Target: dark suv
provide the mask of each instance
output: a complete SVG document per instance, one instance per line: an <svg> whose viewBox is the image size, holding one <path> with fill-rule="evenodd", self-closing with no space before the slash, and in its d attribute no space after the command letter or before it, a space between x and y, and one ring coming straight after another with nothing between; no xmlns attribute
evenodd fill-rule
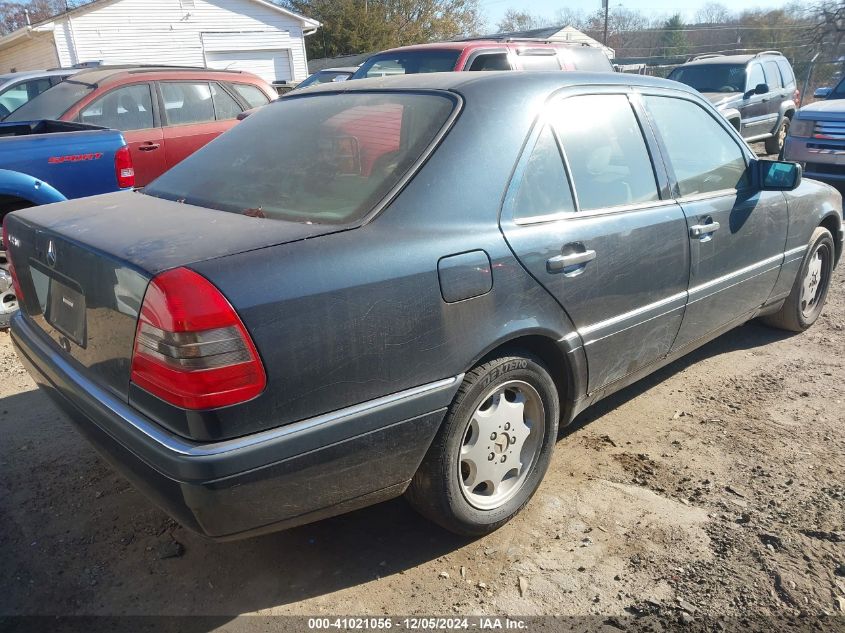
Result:
<svg viewBox="0 0 845 633"><path fill-rule="evenodd" d="M765 141L766 151L771 154L779 153L782 149L800 95L792 68L787 59L778 51L766 51L751 55L702 55L675 68L668 78L691 86L708 98L718 110L722 112L748 142Z"/></svg>

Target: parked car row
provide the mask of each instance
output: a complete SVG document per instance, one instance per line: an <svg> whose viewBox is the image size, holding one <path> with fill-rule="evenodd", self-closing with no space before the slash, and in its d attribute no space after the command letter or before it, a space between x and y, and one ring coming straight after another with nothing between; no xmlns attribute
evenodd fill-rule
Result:
<svg viewBox="0 0 845 633"><path fill-rule="evenodd" d="M819 319L843 245L842 197L833 188L803 177L799 164L758 159L735 128L700 93L677 82L615 73L507 72L404 74L315 86L278 99L171 168L143 190L120 192L9 214L3 226L21 309L12 319L12 341L29 372L112 464L186 526L214 539L230 539L286 528L404 494L423 515L462 535L492 532L519 512L538 489L550 460L559 429L590 405L751 318L800 333ZM171 77L147 81L159 117L181 101L162 87Z"/></svg>

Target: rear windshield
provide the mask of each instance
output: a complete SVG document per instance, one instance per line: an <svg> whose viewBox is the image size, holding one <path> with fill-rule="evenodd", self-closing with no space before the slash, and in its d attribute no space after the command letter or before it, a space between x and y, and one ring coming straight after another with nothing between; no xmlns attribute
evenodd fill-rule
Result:
<svg viewBox="0 0 845 633"><path fill-rule="evenodd" d="M446 122L456 103L450 98L429 93L368 93L324 94L282 99L262 109L164 174L146 188L145 194L214 209L258 217L319 224L351 224L363 218L385 196L420 157Z"/></svg>
<svg viewBox="0 0 845 633"><path fill-rule="evenodd" d="M44 119L58 119L75 104L94 90L95 86L72 80L67 80L45 91L19 108L8 117L5 121L24 121Z"/></svg>
<svg viewBox="0 0 845 633"><path fill-rule="evenodd" d="M746 80L746 70L744 65L720 64L705 65L694 65L676 68L669 74L669 79L675 80L690 86L700 92L719 93L744 92Z"/></svg>
<svg viewBox="0 0 845 633"><path fill-rule="evenodd" d="M381 53L366 60L352 77L354 79L389 76L393 75L453 71L460 54L459 50L418 50L416 51L401 51Z"/></svg>

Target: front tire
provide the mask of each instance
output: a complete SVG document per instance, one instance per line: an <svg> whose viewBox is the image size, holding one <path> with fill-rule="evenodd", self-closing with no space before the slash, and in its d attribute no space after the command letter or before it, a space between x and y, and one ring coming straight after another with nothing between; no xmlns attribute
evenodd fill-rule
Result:
<svg viewBox="0 0 845 633"><path fill-rule="evenodd" d="M790 118L785 115L778 129L773 136L765 141L765 149L768 154L776 154L781 157L785 142L791 122Z"/></svg>
<svg viewBox="0 0 845 633"><path fill-rule="evenodd" d="M813 325L822 312L831 280L835 252L833 239L830 231L823 227L817 227L812 235L808 249L792 287L790 294L778 312L762 318L763 322L773 327L795 332L803 332Z"/></svg>
<svg viewBox="0 0 845 633"><path fill-rule="evenodd" d="M461 535L478 536L494 531L512 518L526 505L537 489L547 469L557 437L560 408L557 386L540 359L527 355L502 355L482 364L467 373L443 423L406 493L409 502L420 513L448 530Z"/></svg>

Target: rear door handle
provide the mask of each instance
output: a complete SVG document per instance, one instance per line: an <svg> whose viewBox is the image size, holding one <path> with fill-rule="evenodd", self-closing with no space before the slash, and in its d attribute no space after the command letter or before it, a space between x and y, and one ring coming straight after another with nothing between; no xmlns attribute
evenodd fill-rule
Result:
<svg viewBox="0 0 845 633"><path fill-rule="evenodd" d="M146 152L158 150L160 148L160 144L156 143L150 143L139 146L138 150Z"/></svg>
<svg viewBox="0 0 845 633"><path fill-rule="evenodd" d="M558 272L569 267L588 263L596 258L596 250L588 250L565 255L558 255L547 260L547 268L548 272Z"/></svg>
<svg viewBox="0 0 845 633"><path fill-rule="evenodd" d="M714 221L710 223L690 226L690 237L706 237L719 230L720 224Z"/></svg>

